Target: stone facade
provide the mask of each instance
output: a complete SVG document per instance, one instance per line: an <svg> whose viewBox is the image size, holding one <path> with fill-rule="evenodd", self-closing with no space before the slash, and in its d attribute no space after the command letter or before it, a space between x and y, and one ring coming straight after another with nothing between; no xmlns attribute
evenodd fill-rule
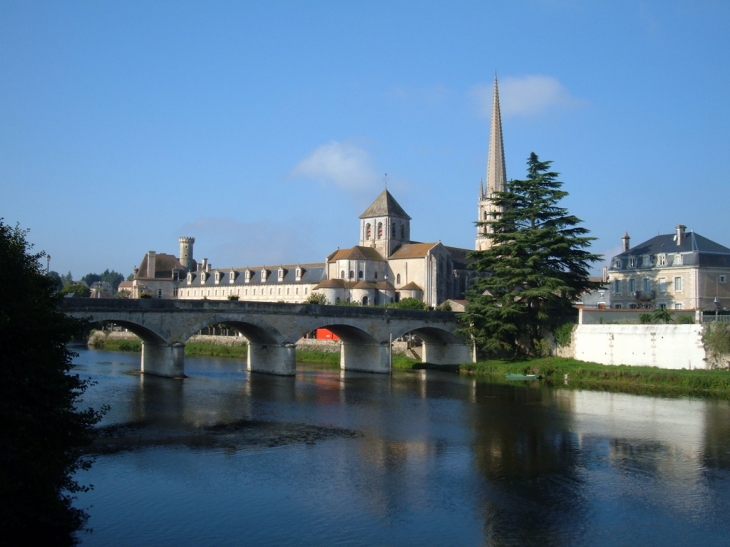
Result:
<svg viewBox="0 0 730 547"><path fill-rule="evenodd" d="M712 241L694 232L687 232L685 225L678 225L673 234L659 235L631 248L628 232L622 238L622 252L612 258L609 273L609 281L611 304L614 309L654 308L714 310L716 300L720 307L730 307L730 249Z"/></svg>

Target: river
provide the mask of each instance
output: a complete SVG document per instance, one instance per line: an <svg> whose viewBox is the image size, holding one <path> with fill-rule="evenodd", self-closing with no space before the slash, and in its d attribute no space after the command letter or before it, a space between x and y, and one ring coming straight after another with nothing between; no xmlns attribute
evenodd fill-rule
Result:
<svg viewBox="0 0 730 547"><path fill-rule="evenodd" d="M83 546L222 546L245 545L268 546L425 546L727 546L730 538L730 403L714 399L653 397L547 387L538 382L505 384L437 371L394 372L393 376L343 372L310 365L299 365L295 378L246 373L244 363L229 359L187 358L185 381L139 376L139 355L83 349L74 361L78 373L97 382L84 396L85 404L111 406L102 423L104 437L97 448L100 455L90 471L78 474L82 483L95 485L92 491L78 495L76 506L89 508L91 533L79 533Z"/></svg>

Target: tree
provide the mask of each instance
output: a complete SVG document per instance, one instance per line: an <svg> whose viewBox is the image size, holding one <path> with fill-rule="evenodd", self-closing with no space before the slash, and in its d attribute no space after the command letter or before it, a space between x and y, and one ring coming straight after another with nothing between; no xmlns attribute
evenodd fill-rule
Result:
<svg viewBox="0 0 730 547"><path fill-rule="evenodd" d="M423 310L427 308L426 304L420 300L416 298L408 297L409 298L404 298L397 302L389 304L389 307L402 309Z"/></svg>
<svg viewBox="0 0 730 547"><path fill-rule="evenodd" d="M80 397L90 383L71 373L73 354L65 345L80 328L81 322L66 316L58 309L63 296L58 293L54 279L46 275L40 261L45 253L29 254L31 245L26 242L26 231L5 225L0 218L0 323L0 365L2 372L0 387L0 414L3 418L0 436L0 525L4 540L14 544L56 545L73 544L72 532L82 526L87 516L84 511L72 506L73 494L87 489L74 479L74 472L89 468L91 461L81 455L81 449L92 440L94 426L101 417L101 412L93 409L79 410Z"/></svg>
<svg viewBox="0 0 730 547"><path fill-rule="evenodd" d="M309 297L305 301L305 303L310 304L324 305L328 304L327 298L324 294L316 293L310 293Z"/></svg>
<svg viewBox="0 0 730 547"><path fill-rule="evenodd" d="M66 285L61 291L62 296L69 294L73 295L77 297L89 297L91 292L88 287L80 283L74 283Z"/></svg>
<svg viewBox="0 0 730 547"><path fill-rule="evenodd" d="M501 212L478 225L491 228L489 235L492 245L488 250L470 252L475 261L471 268L485 275L476 279L467 296L468 303L462 320L466 330L481 349L493 354L532 355L542 353L544 345L543 339L550 329L563 323L574 313L572 302L585 291L597 289L601 283L589 281L589 265L602 257L586 250L595 238L587 237L588 230L579 225L582 221L557 205L568 193L560 189L563 184L557 180L558 173L549 171L551 161L540 161L534 152L527 160L527 179L508 182L504 191L496 193L494 201Z"/></svg>

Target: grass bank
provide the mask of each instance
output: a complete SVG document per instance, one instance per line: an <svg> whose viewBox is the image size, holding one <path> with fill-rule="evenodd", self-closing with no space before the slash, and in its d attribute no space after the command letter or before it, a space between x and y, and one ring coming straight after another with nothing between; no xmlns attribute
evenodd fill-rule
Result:
<svg viewBox="0 0 730 547"><path fill-rule="evenodd" d="M647 366L605 365L566 358L549 357L540 359L517 361L493 360L462 364L459 368L460 372L482 375L503 376L508 373L539 374L550 383L563 384L566 373L570 383L578 383L588 388L592 384L610 384L629 387L667 388L689 391L730 391L730 370L673 370Z"/></svg>

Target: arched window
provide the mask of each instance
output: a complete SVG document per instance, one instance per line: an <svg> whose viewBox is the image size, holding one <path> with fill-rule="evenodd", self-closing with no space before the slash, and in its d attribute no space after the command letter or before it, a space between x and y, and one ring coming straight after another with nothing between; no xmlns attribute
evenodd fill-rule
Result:
<svg viewBox="0 0 730 547"><path fill-rule="evenodd" d="M371 225L372 224L368 223L366 225L366 235L365 239L368 240L370 240L372 236L372 230Z"/></svg>
<svg viewBox="0 0 730 547"><path fill-rule="evenodd" d="M399 285L401 284L401 275L399 274L397 274L396 279L396 284Z"/></svg>
<svg viewBox="0 0 730 547"><path fill-rule="evenodd" d="M363 272L361 269L358 273L358 279L363 279Z"/></svg>
<svg viewBox="0 0 730 547"><path fill-rule="evenodd" d="M487 211L483 211L483 221L487 221L488 217Z"/></svg>
<svg viewBox="0 0 730 547"><path fill-rule="evenodd" d="M340 278L342 279L346 279L345 272L343 269L341 272L341 274Z"/></svg>
<svg viewBox="0 0 730 547"><path fill-rule="evenodd" d="M382 239L383 237L383 226L382 222L380 223L378 223L377 232L377 237L378 239Z"/></svg>
<svg viewBox="0 0 730 547"><path fill-rule="evenodd" d="M363 306L367 306L368 304L368 296L363 296L362 300L362 304Z"/></svg>
<svg viewBox="0 0 730 547"><path fill-rule="evenodd" d="M404 240L405 238L405 226L403 223L401 226L401 231L400 229L401 234L400 235L400 239Z"/></svg>
<svg viewBox="0 0 730 547"><path fill-rule="evenodd" d="M349 272L349 279L354 279L354 272L355 271L351 270Z"/></svg>

